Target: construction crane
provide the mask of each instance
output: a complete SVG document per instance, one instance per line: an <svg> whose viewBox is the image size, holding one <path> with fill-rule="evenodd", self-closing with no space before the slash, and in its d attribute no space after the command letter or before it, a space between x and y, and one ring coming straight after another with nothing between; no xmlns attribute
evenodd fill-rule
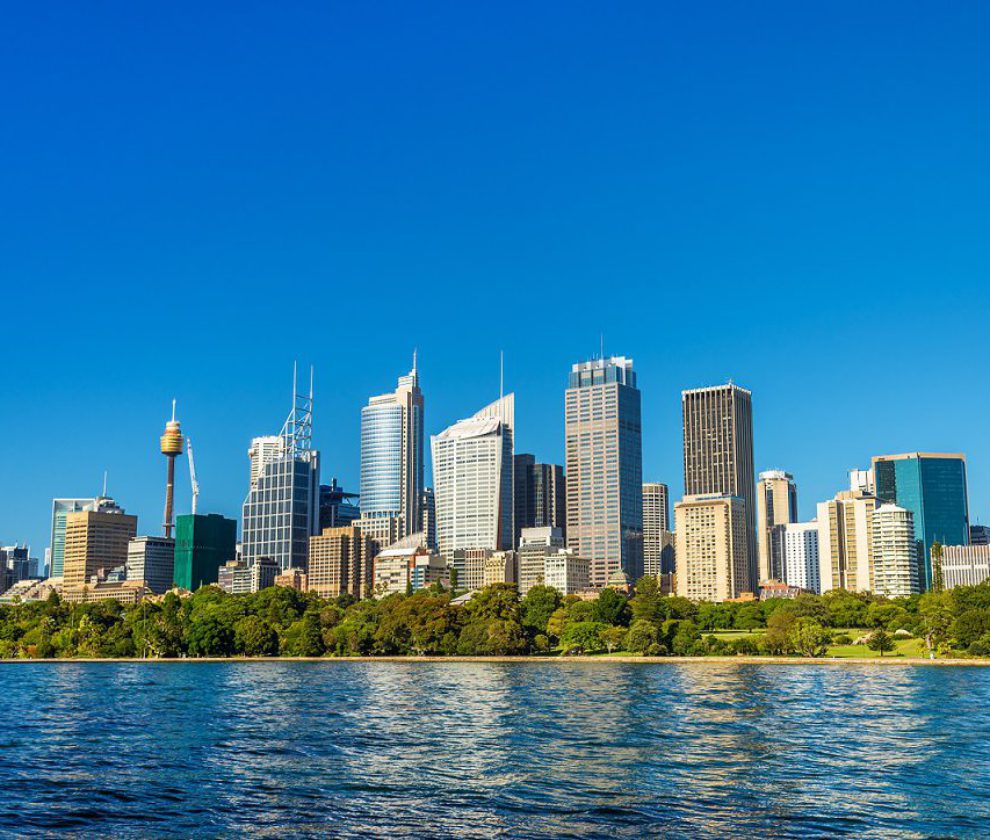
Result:
<svg viewBox="0 0 990 840"><path fill-rule="evenodd" d="M186 438L186 442L188 455L192 494L192 513L194 516L197 512L197 504L199 492L199 486L196 475L193 450L190 436Z"/></svg>

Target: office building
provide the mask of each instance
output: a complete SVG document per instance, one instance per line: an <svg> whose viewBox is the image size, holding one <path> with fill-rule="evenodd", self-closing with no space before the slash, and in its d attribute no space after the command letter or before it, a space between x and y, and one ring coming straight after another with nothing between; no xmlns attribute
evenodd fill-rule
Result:
<svg viewBox="0 0 990 840"><path fill-rule="evenodd" d="M235 595L256 593L263 589L274 586L276 579L282 571L275 559L262 557L249 566L242 560L232 560L227 562L218 569L217 576L217 586L227 592Z"/></svg>
<svg viewBox="0 0 990 840"><path fill-rule="evenodd" d="M772 579L783 580L782 557L775 556L772 532L774 526L798 522L796 485L791 474L777 470L760 472L756 493L759 561L758 578L759 582Z"/></svg>
<svg viewBox="0 0 990 840"><path fill-rule="evenodd" d="M970 525L969 532L969 545L990 545L990 526L979 524L974 525Z"/></svg>
<svg viewBox="0 0 990 840"><path fill-rule="evenodd" d="M514 537L513 466L514 395L508 394L470 417L453 425L431 439L432 447L438 548L441 555L448 558L461 549L481 549L496 550L511 549Z"/></svg>
<svg viewBox="0 0 990 840"><path fill-rule="evenodd" d="M514 460L515 484L515 540L514 545L518 546L524 528L556 527L566 534L566 488L563 467L559 465L537 463L532 454L517 454Z"/></svg>
<svg viewBox="0 0 990 840"><path fill-rule="evenodd" d="M589 571L590 565L588 560L577 556L572 549L563 548L545 556L543 577L544 585L557 589L563 596L574 595L587 591L590 587Z"/></svg>
<svg viewBox="0 0 990 840"><path fill-rule="evenodd" d="M129 540L127 553L125 579L131 581L142 581L153 594L163 594L173 587L175 540L171 538L152 536L140 536Z"/></svg>
<svg viewBox="0 0 990 840"><path fill-rule="evenodd" d="M175 586L194 592L202 586L218 583L218 569L228 562L237 559L236 539L237 521L215 514L181 514L176 519L176 533L173 580Z"/></svg>
<svg viewBox="0 0 990 840"><path fill-rule="evenodd" d="M63 577L66 516L70 513L96 510L102 505L113 505L113 500L106 497L96 497L94 498L59 498L53 499L52 512L52 523L50 547L50 561L47 568L49 577Z"/></svg>
<svg viewBox="0 0 990 840"><path fill-rule="evenodd" d="M379 516L366 519L362 517L354 520L353 525L360 528L363 534L372 541L372 558L380 551L400 541L402 522L399 517L391 516Z"/></svg>
<svg viewBox="0 0 990 840"><path fill-rule="evenodd" d="M853 469L849 471L849 489L853 492L858 492L865 495L875 495L875 485L873 471L872 469L863 470L859 469Z"/></svg>
<svg viewBox="0 0 990 840"><path fill-rule="evenodd" d="M337 484L337 479L333 478L330 485L321 485L319 489L319 522L320 530L330 527L343 527L351 524L360 517L360 509L357 503L359 495L347 492Z"/></svg>
<svg viewBox="0 0 990 840"><path fill-rule="evenodd" d="M436 521L436 514L435 495L432 487L424 488L421 505L421 509L420 532L423 533L427 546L433 550L437 550Z"/></svg>
<svg viewBox="0 0 990 840"><path fill-rule="evenodd" d="M986 582L990 577L990 543L964 545L943 545L942 566L944 588L948 590L960 586L974 586Z"/></svg>
<svg viewBox="0 0 990 840"><path fill-rule="evenodd" d="M821 583L818 522L813 521L802 523L788 523L775 525L770 532L775 566L771 578L792 587L815 593L819 592Z"/></svg>
<svg viewBox="0 0 990 840"><path fill-rule="evenodd" d="M820 594L839 588L854 592L872 591L873 543L873 516L878 500L873 496L851 490L838 493L833 500L819 503L817 507L817 521L819 537Z"/></svg>
<svg viewBox="0 0 990 840"><path fill-rule="evenodd" d="M488 586L505 583L517 583L518 574L517 569L518 560L516 552L511 550L489 552L484 561L482 586Z"/></svg>
<svg viewBox="0 0 990 840"><path fill-rule="evenodd" d="M518 585L520 596L525 596L533 586L545 584L545 561L548 556L556 553L565 547L565 541L561 529L556 527L535 527L533 528L524 528L521 533L518 551Z"/></svg>
<svg viewBox="0 0 990 840"><path fill-rule="evenodd" d="M384 597L391 594L411 592L434 585L447 579L447 566L441 557L430 550L425 543L425 534L418 533L409 536L379 553L373 561L373 592L376 597Z"/></svg>
<svg viewBox="0 0 990 840"><path fill-rule="evenodd" d="M669 487L662 483L644 483L642 487L643 499L643 570L645 575L656 576L663 572L663 554L665 545L670 545L672 541L669 529Z"/></svg>
<svg viewBox="0 0 990 840"><path fill-rule="evenodd" d="M71 512L66 515L63 577L65 589L80 588L90 583L91 579L120 565L126 565L129 541L136 535L138 517L126 514L109 499L104 499L98 510Z"/></svg>
<svg viewBox="0 0 990 840"><path fill-rule="evenodd" d="M878 595L891 598L906 597L919 591L917 554L912 512L894 504L886 503L878 506L873 513L873 580L872 591Z"/></svg>
<svg viewBox="0 0 990 840"><path fill-rule="evenodd" d="M310 539L310 564L307 571L308 590L326 598L335 598L347 593L359 599L369 596L372 588L373 560L374 553L372 541L357 524L336 528L329 528Z"/></svg>
<svg viewBox="0 0 990 840"><path fill-rule="evenodd" d="M303 570L295 568L291 568L275 576L274 585L293 589L299 592L308 592L308 584L307 575Z"/></svg>
<svg viewBox="0 0 990 840"><path fill-rule="evenodd" d="M420 389L414 354L412 370L407 375L400 377L396 391L371 398L361 413L360 516L366 533L379 532L371 522L377 518L396 519L397 540L419 530L421 516L420 511L423 488L423 442L424 398ZM392 526L388 526L382 533L390 533Z"/></svg>
<svg viewBox="0 0 990 840"><path fill-rule="evenodd" d="M631 580L637 580L643 573L643 534L641 397L632 360L625 357L609 357L573 364L565 396L566 498L567 544L577 555L590 561L590 587L604 588L614 573L621 571Z"/></svg>
<svg viewBox="0 0 990 840"><path fill-rule="evenodd" d="M476 590L485 585L485 566L487 561L493 553L493 549L456 549L446 559L451 577L451 586L459 590Z"/></svg>
<svg viewBox="0 0 990 840"><path fill-rule="evenodd" d="M752 392L730 383L725 385L682 391L685 495L713 495L739 497L744 501L747 528L748 580L738 582L743 591L755 591L759 575L756 530L756 504L753 437Z"/></svg>
<svg viewBox="0 0 990 840"><path fill-rule="evenodd" d="M677 571L677 595L696 601L719 602L738 597L750 590L747 520L744 500L738 497L700 494L687 496L674 506L675 520Z"/></svg>
<svg viewBox="0 0 990 840"><path fill-rule="evenodd" d="M243 505L241 555L249 568L262 557L274 559L281 571L293 567L306 569L310 536L317 533L319 524L319 453L312 448L312 377L308 397L298 393L294 374L292 408L279 436L282 442L276 444L269 438L255 439L250 450L252 478L248 495Z"/></svg>
<svg viewBox="0 0 990 840"><path fill-rule="evenodd" d="M114 600L126 606L131 606L139 603L143 598L151 593L142 581L116 580L101 579L95 575L86 586L66 588L61 595L63 601L67 603L93 603L106 600Z"/></svg>
<svg viewBox="0 0 990 840"><path fill-rule="evenodd" d="M919 581L922 591L927 591L931 586L930 550L933 543L937 541L945 545L965 545L969 538L968 498L965 456L961 454L913 452L895 455L877 456L872 459L872 467L876 489L876 495L881 502L895 504L912 512L919 567Z"/></svg>

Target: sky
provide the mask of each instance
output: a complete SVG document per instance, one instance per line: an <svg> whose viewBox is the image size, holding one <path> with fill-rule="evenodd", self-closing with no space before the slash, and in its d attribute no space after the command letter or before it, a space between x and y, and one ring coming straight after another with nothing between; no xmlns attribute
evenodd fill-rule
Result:
<svg viewBox="0 0 990 840"><path fill-rule="evenodd" d="M983 3L341 3L36 3L7 5L0 35L0 286L3 290L0 543L29 542L39 558L48 544L52 497L96 495L108 470L108 489L148 533L160 533L166 469L157 443L174 396L184 431L194 442L202 511L238 516L247 485L250 437L277 433L290 407L292 363L315 367L315 445L321 450L323 480L358 489L360 409L369 396L391 390L417 347L428 433L435 433L498 397L498 353L504 350L506 389L516 392L516 448L553 463L563 461L563 402L569 366L599 351L633 357L642 392L644 477L683 491L680 390L732 381L753 390L756 466L793 472L804 519L875 454L923 450L967 453L972 521L990 522L990 391L984 383L990 266L990 107L990 6ZM178 465L177 511L189 510L188 473Z"/></svg>

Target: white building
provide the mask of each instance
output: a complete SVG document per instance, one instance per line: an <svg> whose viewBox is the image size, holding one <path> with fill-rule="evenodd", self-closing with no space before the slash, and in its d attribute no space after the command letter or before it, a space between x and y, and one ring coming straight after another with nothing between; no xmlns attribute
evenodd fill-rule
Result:
<svg viewBox="0 0 990 840"><path fill-rule="evenodd" d="M977 585L986 581L990 576L990 544L972 544L961 546L943 546L942 569L945 589L951 589L960 586L968 586Z"/></svg>
<svg viewBox="0 0 990 840"><path fill-rule="evenodd" d="M252 439L248 452L250 464L250 486L254 487L265 466L273 462L282 456L285 450L285 441L281 436L277 435L261 436Z"/></svg>
<svg viewBox="0 0 990 840"><path fill-rule="evenodd" d="M534 586L543 584L545 579L545 558L565 547L562 529L555 527L522 528L518 553L518 584L520 596L524 596Z"/></svg>
<svg viewBox="0 0 990 840"><path fill-rule="evenodd" d="M855 592L871 591L873 587L872 575L873 561L873 514L877 506L876 498L857 491L842 491L832 500L818 504L816 518L819 534L819 545L820 593L840 588Z"/></svg>
<svg viewBox="0 0 990 840"><path fill-rule="evenodd" d="M432 448L438 549L441 555L450 558L456 550L470 549L510 550L514 539L514 508L513 501L514 467L513 460L514 396L510 394L486 407L468 419L460 421L431 439Z"/></svg>
<svg viewBox="0 0 990 840"><path fill-rule="evenodd" d="M397 543L377 554L373 562L373 581L372 590L376 597L384 597L390 594L412 591L428 587L447 578L447 564L440 556L432 552L425 543L425 534L419 532L404 538Z"/></svg>
<svg viewBox="0 0 990 840"><path fill-rule="evenodd" d="M893 504L882 504L873 512L873 593L888 597L907 596L919 592L918 569L918 555L915 538L912 512Z"/></svg>
<svg viewBox="0 0 990 840"><path fill-rule="evenodd" d="M175 539L156 536L138 536L129 540L126 564L126 580L131 581L144 581L146 586L155 594L163 594L171 588L173 583Z"/></svg>
<svg viewBox="0 0 990 840"><path fill-rule="evenodd" d="M559 549L554 553L547 555L544 560L544 572L543 576L545 585L556 589L566 596L586 590L590 587L589 572L590 564L587 559L578 557L572 549Z"/></svg>
<svg viewBox="0 0 990 840"><path fill-rule="evenodd" d="M781 565L780 578L782 582L812 592L818 593L820 588L819 534L817 521L802 523L788 523L774 526L772 530L773 549L770 556L778 559Z"/></svg>

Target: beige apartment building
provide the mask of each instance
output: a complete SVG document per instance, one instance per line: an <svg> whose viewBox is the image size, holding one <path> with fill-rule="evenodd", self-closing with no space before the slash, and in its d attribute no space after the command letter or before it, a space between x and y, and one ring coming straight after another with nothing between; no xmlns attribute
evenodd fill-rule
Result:
<svg viewBox="0 0 990 840"><path fill-rule="evenodd" d="M77 589L87 585L92 577L103 570L107 571L127 563L129 542L137 533L137 517L118 511L85 511L69 513L66 517L63 580L65 590Z"/></svg>
<svg viewBox="0 0 990 840"><path fill-rule="evenodd" d="M832 500L819 503L818 507L820 592L824 593L832 589L842 588L854 592L872 591L874 585L872 577L873 561L873 515L877 507L877 498L859 491L842 491Z"/></svg>
<svg viewBox="0 0 990 840"><path fill-rule="evenodd" d="M326 598L335 598L346 592L358 598L363 598L370 594L372 586L373 541L356 525L326 529L319 535L310 538L307 577L308 590Z"/></svg>
<svg viewBox="0 0 990 840"><path fill-rule="evenodd" d="M748 533L744 500L738 497L709 495L689 495L675 505L676 558L677 562L677 594L695 601L720 602L751 591L748 558Z"/></svg>

